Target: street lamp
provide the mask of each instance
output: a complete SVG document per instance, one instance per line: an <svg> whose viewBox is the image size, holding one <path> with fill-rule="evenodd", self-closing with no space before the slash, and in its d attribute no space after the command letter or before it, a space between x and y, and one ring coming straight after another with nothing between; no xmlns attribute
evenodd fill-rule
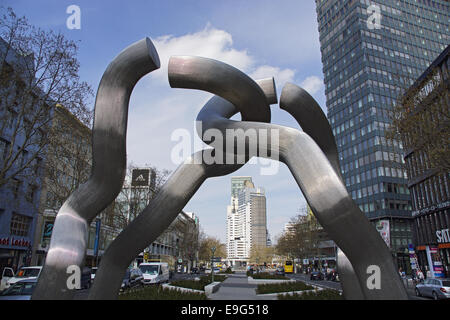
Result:
<svg viewBox="0 0 450 320"><path fill-rule="evenodd" d="M214 254L216 250L216 247L212 247L211 250L212 254L211 263L211 271L212 281L210 282L214 282Z"/></svg>

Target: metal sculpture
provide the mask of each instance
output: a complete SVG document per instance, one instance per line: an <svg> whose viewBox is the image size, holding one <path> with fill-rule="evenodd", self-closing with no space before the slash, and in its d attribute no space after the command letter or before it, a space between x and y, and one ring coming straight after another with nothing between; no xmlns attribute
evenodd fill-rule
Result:
<svg viewBox="0 0 450 320"><path fill-rule="evenodd" d="M108 66L100 82L96 98L92 142L92 168L91 175L87 182L83 184L68 198L60 209L56 217L49 248L43 269L33 295L33 299L72 299L75 291L67 289L67 268L73 265L83 267L89 225L98 214L114 201L123 186L126 170L126 137L129 99L134 86L140 78L160 67L159 55L150 39L146 38L131 45L122 51Z"/></svg>
<svg viewBox="0 0 450 320"><path fill-rule="evenodd" d="M203 125L196 129L202 139L207 129L215 129L222 132L222 146L226 146L226 130L256 130L264 143L257 143L257 154L248 154L251 148L247 140L245 150L214 150L226 158L244 157L244 163L236 164L207 164L203 161L206 150L195 153L171 175L160 191L144 210L111 244L103 255L89 298L94 299L116 299L124 271L134 257L153 241L165 230L206 179L210 177L226 175L237 170L253 156L277 159L287 165L317 218L323 227L341 249L338 262L346 297L353 299L407 299L407 295L384 241L350 197L343 183L334 138L326 117L312 97L302 89L292 84L285 85L281 95L280 106L295 118L304 131L277 125L270 124L270 111L269 104L276 103L276 93L273 78L256 82L235 68L214 60L199 57L180 56L169 59L169 82L172 87L204 90L216 94L203 107L197 118ZM118 193L124 177L125 156L126 114L129 96L134 85L139 78L159 66L156 51L147 38L144 51L142 47L143 40L128 48L113 61L102 79L97 97L93 150L94 154L93 183L82 186L62 207L57 217L48 258L33 298L71 298L72 294L64 287L67 276L66 267L71 264L81 265L84 257L86 232L90 222ZM122 143L113 158L118 160L106 164L115 178L105 184L95 164L103 158L99 155L112 150L110 145L115 145L115 138ZM379 287L367 285L372 267L376 267L380 272ZM118 104L110 95L104 95L103 86L120 97ZM105 112L105 106L121 110L121 116L117 117L112 111ZM272 141L269 134L273 129L279 133L279 141ZM228 120L237 112L241 113L243 121ZM94 195L86 193L94 187L98 193ZM121 130L112 130L115 123Z"/></svg>

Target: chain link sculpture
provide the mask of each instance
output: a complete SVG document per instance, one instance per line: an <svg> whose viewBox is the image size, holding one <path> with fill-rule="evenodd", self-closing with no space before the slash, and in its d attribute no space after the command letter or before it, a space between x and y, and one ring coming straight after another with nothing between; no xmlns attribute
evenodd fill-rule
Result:
<svg viewBox="0 0 450 320"><path fill-rule="evenodd" d="M345 298L350 299L408 299L406 291L397 272L388 248L378 233L348 194L341 176L337 148L331 128L320 107L306 91L293 84L288 84L283 88L279 106L294 117L303 131L270 123L271 117L270 104L278 103L273 79L253 80L239 70L215 60L188 56L178 56L170 58L168 71L170 87L203 90L214 94L197 115L199 136L208 144L212 142L203 137L208 128L222 132L224 150L214 149L215 157L224 161L209 164L204 161L206 154L211 155L211 148L196 152L177 168L150 203L119 235L104 252L88 299L116 299L125 270L136 256L155 240L169 226L206 179L230 174L240 168L254 156L279 160L287 165L316 217L325 230L340 248L338 255L338 267ZM87 230L94 218L117 197L124 181L126 162L126 132L129 97L134 86L140 77L160 67L158 55L151 41L147 38L128 47L111 62L102 78L97 94L93 132L93 165L91 178L70 196L58 212L46 261L32 299L73 299L74 291L67 288L67 268L72 265L82 267L86 249ZM245 130L256 130L258 139L256 154L246 151L252 148L246 140L245 150L226 150L226 130ZM379 287L374 288L369 283L373 266L379 270ZM280 140L272 141L270 133L273 129L277 131ZM238 111L242 117L242 121L229 120ZM233 164L226 164L228 159L233 159Z"/></svg>

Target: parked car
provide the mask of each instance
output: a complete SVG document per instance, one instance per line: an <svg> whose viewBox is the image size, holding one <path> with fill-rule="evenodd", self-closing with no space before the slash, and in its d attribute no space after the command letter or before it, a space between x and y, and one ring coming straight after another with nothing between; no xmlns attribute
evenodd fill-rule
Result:
<svg viewBox="0 0 450 320"><path fill-rule="evenodd" d="M205 273L211 273L211 268L206 268L205 271Z"/></svg>
<svg viewBox="0 0 450 320"><path fill-rule="evenodd" d="M193 267L191 270L191 273L194 274L198 274L199 273L199 269L197 267Z"/></svg>
<svg viewBox="0 0 450 320"><path fill-rule="evenodd" d="M92 269L89 267L84 267L81 275L80 284L80 289L88 289L91 287L92 281L91 277L92 275Z"/></svg>
<svg viewBox="0 0 450 320"><path fill-rule="evenodd" d="M0 293L0 300L31 300L31 296L34 290L37 283L37 278L31 279L20 280L10 285L9 288Z"/></svg>
<svg viewBox="0 0 450 320"><path fill-rule="evenodd" d="M310 280L324 280L324 277L322 273L318 271L313 271L310 276Z"/></svg>
<svg viewBox="0 0 450 320"><path fill-rule="evenodd" d="M219 273L220 272L220 268L216 267L213 268L214 273Z"/></svg>
<svg viewBox="0 0 450 320"><path fill-rule="evenodd" d="M278 275L283 275L284 277L285 273L284 267L279 266L279 267L276 268L275 274Z"/></svg>
<svg viewBox="0 0 450 320"><path fill-rule="evenodd" d="M133 268L131 269L127 269L124 276L121 287L121 290L123 290L142 285L144 283L144 279L142 271L138 268Z"/></svg>
<svg viewBox="0 0 450 320"><path fill-rule="evenodd" d="M427 278L424 282L416 285L415 290L417 296L421 296L428 297L432 298L436 300L441 299L450 299L450 278Z"/></svg>
<svg viewBox="0 0 450 320"><path fill-rule="evenodd" d="M7 267L3 269L2 279L0 285L0 291L9 288L13 284L21 280L30 279L37 279L41 272L43 266L32 266L28 267L21 267L15 275L12 269Z"/></svg>

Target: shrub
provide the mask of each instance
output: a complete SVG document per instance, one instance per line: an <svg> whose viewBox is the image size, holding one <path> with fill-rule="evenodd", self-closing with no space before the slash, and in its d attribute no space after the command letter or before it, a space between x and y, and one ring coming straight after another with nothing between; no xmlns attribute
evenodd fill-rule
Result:
<svg viewBox="0 0 450 320"><path fill-rule="evenodd" d="M236 272L232 271L231 267L228 267L224 273L229 274L233 274Z"/></svg>
<svg viewBox="0 0 450 320"><path fill-rule="evenodd" d="M183 292L180 290L175 290L164 288L160 286L155 286L151 285L140 289L133 289L125 291L123 294L119 295L119 300L207 300L207 296L203 293L189 292Z"/></svg>
<svg viewBox="0 0 450 320"><path fill-rule="evenodd" d="M253 279L271 279L284 280L288 280L290 279L282 275L278 275L265 272L261 273L256 273L252 275L249 275L253 277Z"/></svg>
<svg viewBox="0 0 450 320"><path fill-rule="evenodd" d="M310 290L314 289L313 287L306 284L305 283L296 281L296 282L279 283L269 284L261 284L257 286L256 293L259 294L273 293L297 291Z"/></svg>
<svg viewBox="0 0 450 320"><path fill-rule="evenodd" d="M317 291L313 292L306 292L302 294L299 294L295 293L291 295L287 294L283 295L284 294L279 294L278 296L278 300L341 300L345 299L343 297L338 291L330 289L326 289L326 290Z"/></svg>
<svg viewBox="0 0 450 320"><path fill-rule="evenodd" d="M209 284L212 283L212 277L211 275L207 275L200 278L200 280L179 280L171 282L170 284L174 286L204 291L204 287ZM214 281L217 282L221 282L225 280L227 276L220 275L216 275L215 273L214 277Z"/></svg>

